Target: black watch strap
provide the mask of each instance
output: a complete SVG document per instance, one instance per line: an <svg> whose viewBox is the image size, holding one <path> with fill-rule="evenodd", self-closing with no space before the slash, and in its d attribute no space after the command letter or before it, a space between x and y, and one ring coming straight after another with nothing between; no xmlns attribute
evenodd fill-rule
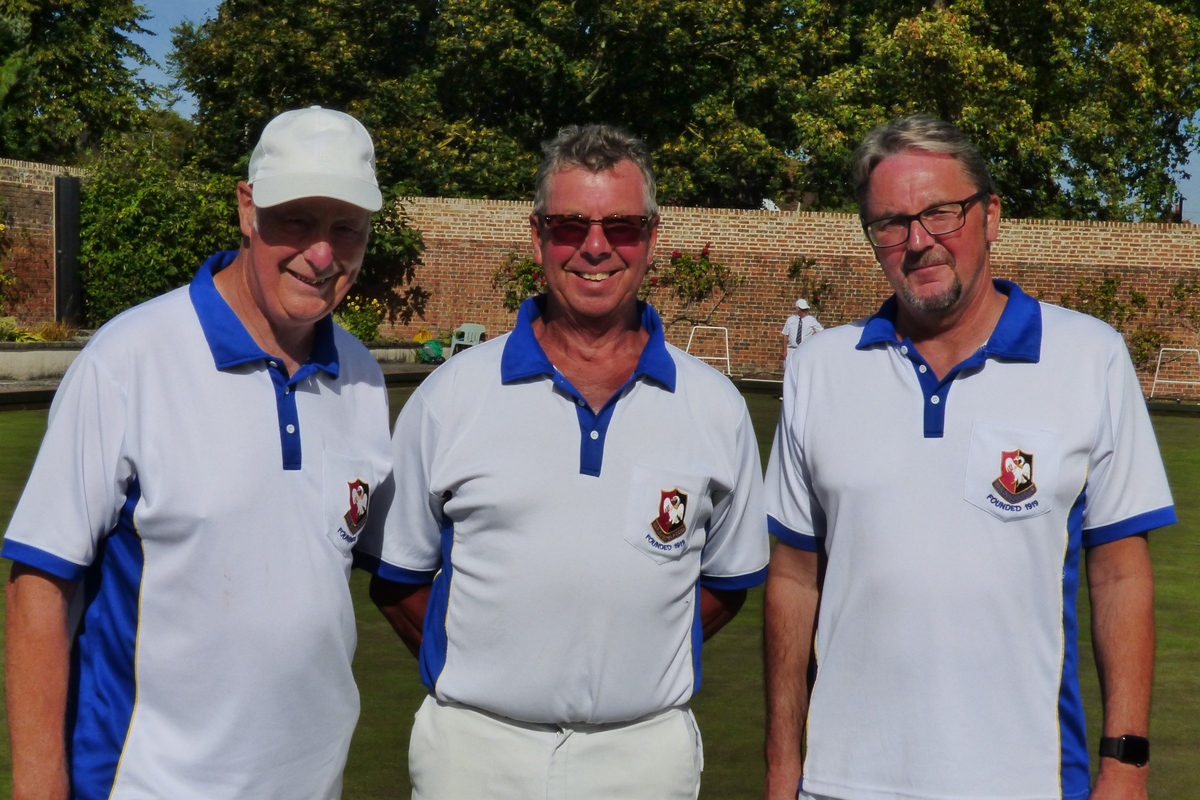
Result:
<svg viewBox="0 0 1200 800"><path fill-rule="evenodd" d="M1145 737L1130 735L1125 735L1118 737L1105 737L1100 739L1099 753L1100 757L1111 757L1121 762L1139 767L1146 765L1149 761L1149 740Z"/></svg>

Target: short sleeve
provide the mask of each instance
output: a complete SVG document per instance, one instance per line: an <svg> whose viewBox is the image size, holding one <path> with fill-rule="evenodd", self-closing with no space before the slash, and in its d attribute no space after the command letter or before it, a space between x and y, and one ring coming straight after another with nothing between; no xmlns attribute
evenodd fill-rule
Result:
<svg viewBox="0 0 1200 800"><path fill-rule="evenodd" d="M430 489L432 468L440 438L440 425L428 407L423 393L419 389L408 401L398 417L392 438L393 466L389 503L383 524L379 566L376 574L381 578L402 583L431 583L442 562L442 532L446 522L441 512L441 499L433 496Z"/></svg>
<svg viewBox="0 0 1200 800"><path fill-rule="evenodd" d="M54 398L48 418L47 430L27 483L11 519L0 555L68 580L81 580L87 566L95 559L99 542L117 523L135 475L126 455L127 395L108 370L85 347L66 374Z"/></svg>
<svg viewBox="0 0 1200 800"><path fill-rule="evenodd" d="M1089 464L1083 520L1083 546L1091 547L1177 522L1169 486L1151 421L1134 368L1124 345L1118 340L1109 361L1106 385L1106 413L1102 414Z"/></svg>
<svg viewBox="0 0 1200 800"><path fill-rule="evenodd" d="M778 540L794 548L810 551L817 550L818 538L824 537L824 515L813 496L811 478L805 463L803 441L805 402L798 392L797 359L792 357L786 365L781 415L776 430L765 478L765 501L768 529Z"/></svg>
<svg viewBox="0 0 1200 800"><path fill-rule="evenodd" d="M708 535L701 556L701 585L713 589L745 589L761 584L766 579L766 566L769 559L769 544L764 513L761 463L751 421L743 403L742 417L735 434L736 460L733 487L715 497Z"/></svg>

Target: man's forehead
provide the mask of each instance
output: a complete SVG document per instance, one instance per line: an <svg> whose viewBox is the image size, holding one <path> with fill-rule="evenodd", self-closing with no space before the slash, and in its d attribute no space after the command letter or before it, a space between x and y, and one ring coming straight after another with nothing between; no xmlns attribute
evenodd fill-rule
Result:
<svg viewBox="0 0 1200 800"><path fill-rule="evenodd" d="M952 155L912 149L884 157L875 167L869 177L866 196L867 206L874 212L887 212L901 206L920 205L924 207L942 202L953 202L975 192L976 188L964 165Z"/></svg>
<svg viewBox="0 0 1200 800"><path fill-rule="evenodd" d="M575 203L588 199L598 200L602 197L611 201L634 201L644 214L645 198L645 180L640 169L633 161L625 159L608 168L593 170L585 165L567 165L554 172L547 181L549 203L553 205L557 201ZM639 209L626 210L631 214ZM603 194L597 195L597 190Z"/></svg>
<svg viewBox="0 0 1200 800"><path fill-rule="evenodd" d="M256 207L258 211L275 215L300 215L310 217L359 220L370 217L371 212L361 207L338 199L320 196L298 198L284 203L266 207Z"/></svg>

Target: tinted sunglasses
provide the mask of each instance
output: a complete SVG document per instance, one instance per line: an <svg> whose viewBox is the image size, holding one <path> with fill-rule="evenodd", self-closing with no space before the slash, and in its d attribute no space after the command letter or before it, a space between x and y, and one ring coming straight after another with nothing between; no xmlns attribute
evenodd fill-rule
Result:
<svg viewBox="0 0 1200 800"><path fill-rule="evenodd" d="M579 247L583 245L593 224L599 224L609 244L615 247L628 246L638 244L652 217L633 215L614 215L599 219L588 218L581 215L559 214L543 214L540 219L552 243L561 246Z"/></svg>

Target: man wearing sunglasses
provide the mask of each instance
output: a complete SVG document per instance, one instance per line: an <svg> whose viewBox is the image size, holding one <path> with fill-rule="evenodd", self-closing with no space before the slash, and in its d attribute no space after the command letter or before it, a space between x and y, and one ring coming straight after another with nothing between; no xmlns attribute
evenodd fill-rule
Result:
<svg viewBox="0 0 1200 800"><path fill-rule="evenodd" d="M645 143L614 128L594 125L566 128L546 146L529 221L533 254L546 277L547 293L521 305L513 332L457 355L425 381L405 407L394 430L395 498L386 521L382 565L372 586L375 600L419 659L422 679L431 692L414 721L409 764L416 797L433 800L486 797L695 799L703 762L699 733L687 703L700 685L700 645L736 614L749 588L764 581L768 547L758 454L745 403L726 377L665 342L662 320L638 295L659 235L654 176Z"/></svg>
<svg viewBox="0 0 1200 800"><path fill-rule="evenodd" d="M1175 522L1171 496L1136 375L1120 334L1093 318L1035 301L1013 283L992 278L989 248L999 234L1000 202L979 151L951 124L919 114L871 130L854 155L852 169L863 228L894 294L873 317L827 332L796 353L786 369L783 410L766 476L769 528L777 537L766 593L766 649L768 696L767 798L818 798L1071 798L1146 798L1148 716L1154 640L1148 530ZM1079 683L1076 606L1082 552L1086 557L1095 649L1105 699L1099 780L1092 789Z"/></svg>

